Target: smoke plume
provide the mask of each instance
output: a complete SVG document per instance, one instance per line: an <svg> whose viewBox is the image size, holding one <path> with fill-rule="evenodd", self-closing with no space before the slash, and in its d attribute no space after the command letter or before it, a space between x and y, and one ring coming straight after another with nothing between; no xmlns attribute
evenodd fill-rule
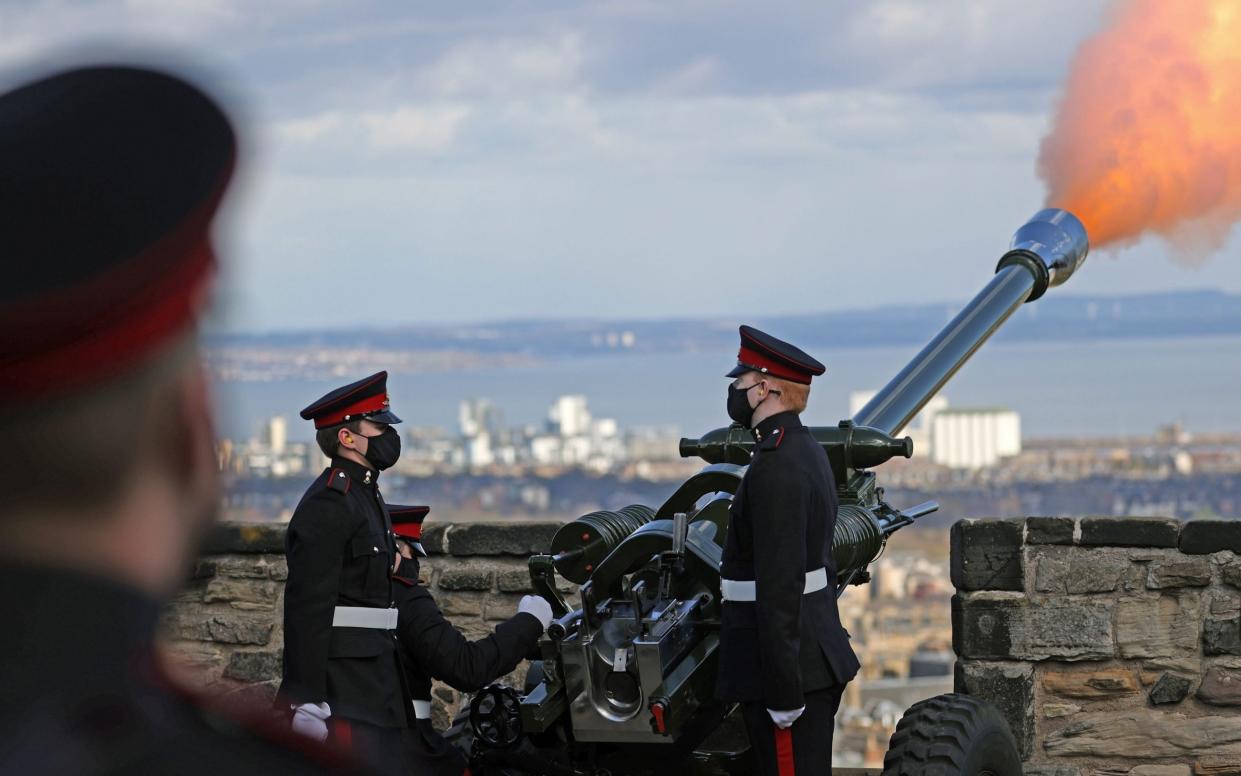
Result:
<svg viewBox="0 0 1241 776"><path fill-rule="evenodd" d="M1182 257L1198 261L1222 245L1233 223L1241 216L1241 0L1130 0L1116 5L1107 28L1083 44L1075 58L1052 131L1040 146L1039 171L1048 186L1047 206L1068 208L1084 221L1093 247L1129 243L1150 232L1169 239Z"/></svg>

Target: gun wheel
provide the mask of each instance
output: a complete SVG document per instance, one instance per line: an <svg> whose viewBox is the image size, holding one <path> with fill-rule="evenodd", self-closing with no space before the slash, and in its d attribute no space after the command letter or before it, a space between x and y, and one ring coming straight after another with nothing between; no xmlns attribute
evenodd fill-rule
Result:
<svg viewBox="0 0 1241 776"><path fill-rule="evenodd" d="M893 733L884 761L883 776L1021 776L1022 766L1016 742L1005 720L994 706L966 695L954 693L937 696L917 703L906 711Z"/></svg>

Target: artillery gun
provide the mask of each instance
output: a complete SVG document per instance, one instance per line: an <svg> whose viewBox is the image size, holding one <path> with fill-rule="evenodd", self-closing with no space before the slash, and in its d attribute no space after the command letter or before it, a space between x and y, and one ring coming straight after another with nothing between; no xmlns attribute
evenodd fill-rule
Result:
<svg viewBox="0 0 1241 776"><path fill-rule="evenodd" d="M680 443L681 456L702 458L707 465L684 483L657 509L639 505L587 514L559 529L548 552L529 558L532 586L551 603L555 616L521 692L495 684L476 695L449 735L472 749L476 770L546 774L746 773L749 765L745 733L733 708L714 700L720 613L720 563L732 500L756 442L748 431L735 424ZM852 419L810 430L831 461L840 502L833 542L837 595L870 579L867 571L892 534L938 508L934 501L900 509L887 503L874 470L892 458L913 456L912 439L896 436L972 355L1019 307L1067 280L1087 257L1088 243L1082 223L1066 210L1043 209L1016 232L991 281ZM1020 773L1020 764L1011 732L995 709L976 699L952 693L915 704L897 726L885 763L885 773ZM566 601L557 590L556 574L579 585L576 601Z"/></svg>

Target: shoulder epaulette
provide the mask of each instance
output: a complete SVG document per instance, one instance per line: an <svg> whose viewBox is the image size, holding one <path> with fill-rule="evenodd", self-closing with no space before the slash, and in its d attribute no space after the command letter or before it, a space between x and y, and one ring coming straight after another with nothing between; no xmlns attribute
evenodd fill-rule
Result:
<svg viewBox="0 0 1241 776"><path fill-rule="evenodd" d="M344 493L348 492L351 484L351 480L343 469L335 468L329 472L328 479L326 484L328 488Z"/></svg>

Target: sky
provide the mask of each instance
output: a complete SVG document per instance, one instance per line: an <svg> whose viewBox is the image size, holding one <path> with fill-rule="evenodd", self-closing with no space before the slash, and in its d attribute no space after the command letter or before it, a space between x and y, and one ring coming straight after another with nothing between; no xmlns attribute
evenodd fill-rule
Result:
<svg viewBox="0 0 1241 776"><path fill-rule="evenodd" d="M1014 230L1044 204L1035 162L1077 45L1106 21L1108 5L1080 0L856 0L781 2L601 0L597 2L372 2L200 0L0 0L0 86L18 83L33 71L99 59L174 63L200 75L236 114L244 143L243 172L220 220L218 237L225 267L212 325L224 330L257 331L540 318L644 318L781 314L968 299L986 282ZM1062 292L1123 293L1205 288L1241 292L1239 242L1232 238L1222 252L1196 267L1179 265L1156 239L1116 252L1096 252Z"/></svg>

